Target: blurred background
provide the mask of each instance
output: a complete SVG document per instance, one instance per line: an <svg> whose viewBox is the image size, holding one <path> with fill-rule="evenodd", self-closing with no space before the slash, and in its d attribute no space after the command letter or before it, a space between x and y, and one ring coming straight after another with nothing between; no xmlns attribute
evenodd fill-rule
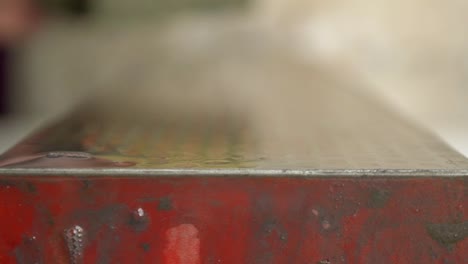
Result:
<svg viewBox="0 0 468 264"><path fill-rule="evenodd" d="M98 96L113 96L124 92L144 101L161 85L161 78L154 77L163 74L177 78L179 72L192 70L201 64L208 65L208 77L232 84L229 89L236 89L255 80L255 67L250 67L251 72L239 71L259 58L258 69L268 64L278 65L278 72L285 74L292 70L290 60L310 71L311 84L316 73L324 71L330 76L385 101L403 114L429 128L462 153L468 155L468 33L465 25L467 21L468 1L400 0L109 0L1 0L0 5L0 153L47 120L59 117L83 101ZM308 95L313 97L313 87L309 88ZM239 93L250 93L239 88Z"/></svg>

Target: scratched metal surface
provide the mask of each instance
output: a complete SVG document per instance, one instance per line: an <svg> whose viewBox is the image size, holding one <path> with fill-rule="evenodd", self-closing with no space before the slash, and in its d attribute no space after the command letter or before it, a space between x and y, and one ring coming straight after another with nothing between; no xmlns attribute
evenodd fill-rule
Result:
<svg viewBox="0 0 468 264"><path fill-rule="evenodd" d="M465 180L461 178L364 178L357 180L353 178L343 178L233 177L224 177L98 178L62 177L56 178L19 176L1 180L0 185L0 201L1 217L0 264L59 263L75 264L94 263L233 264L262 264L383 263L444 263L455 264L466 263L468 251L468 199Z"/></svg>
<svg viewBox="0 0 468 264"><path fill-rule="evenodd" d="M468 160L431 134L392 112L372 99L351 90L343 89L316 88L314 97L307 98L308 106L301 109L301 113L285 118L272 119L268 122L262 122L263 116L226 110L204 114L184 112L175 114L151 114L117 100L109 104L91 104L64 119L34 134L3 155L0 161L0 174L16 174L29 173L56 174L169 175L339 175L360 176L364 175L397 176L468 176Z"/></svg>

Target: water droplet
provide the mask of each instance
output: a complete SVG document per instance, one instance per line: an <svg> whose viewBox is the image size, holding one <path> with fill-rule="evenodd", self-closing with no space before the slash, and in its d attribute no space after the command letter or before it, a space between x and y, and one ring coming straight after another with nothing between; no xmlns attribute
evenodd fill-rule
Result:
<svg viewBox="0 0 468 264"><path fill-rule="evenodd" d="M137 210L137 214L139 217L143 217L145 214L144 210L142 208L138 208Z"/></svg>
<svg viewBox="0 0 468 264"><path fill-rule="evenodd" d="M146 229L148 227L149 223L149 218L144 209L140 207L133 211L131 218L129 222L130 226L137 231L142 231Z"/></svg>
<svg viewBox="0 0 468 264"><path fill-rule="evenodd" d="M64 231L64 236L66 241L70 256L70 263L73 264L81 264L83 261L85 242L85 231L81 226L77 225L74 226L70 228L69 228Z"/></svg>

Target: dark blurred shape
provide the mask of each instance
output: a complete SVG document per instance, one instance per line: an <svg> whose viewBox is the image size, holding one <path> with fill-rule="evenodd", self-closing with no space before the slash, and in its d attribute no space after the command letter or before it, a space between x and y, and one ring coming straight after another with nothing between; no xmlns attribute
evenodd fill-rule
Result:
<svg viewBox="0 0 468 264"><path fill-rule="evenodd" d="M144 9L139 9L138 14L140 16L149 16L153 18L160 19L164 19L178 13L190 11L196 11L194 12L203 11L201 12L210 11L214 11L214 12L227 10L238 9L238 10L246 8L251 0L158 0L154 0L151 4L146 4ZM125 10L121 10L120 12L125 13Z"/></svg>
<svg viewBox="0 0 468 264"><path fill-rule="evenodd" d="M4 115L11 110L11 99L10 95L12 91L10 80L11 74L11 54L18 44L26 40L32 34L39 24L40 11L39 2L35 0L1 0L0 3L0 115Z"/></svg>
<svg viewBox="0 0 468 264"><path fill-rule="evenodd" d="M86 15L90 13L92 9L92 4L90 0L42 0L43 5L46 10L59 12L74 16L79 17Z"/></svg>
<svg viewBox="0 0 468 264"><path fill-rule="evenodd" d="M67 0L66 3L65 7L68 12L73 15L80 16L88 14L91 10L91 4L89 0Z"/></svg>
<svg viewBox="0 0 468 264"><path fill-rule="evenodd" d="M8 66L7 68L8 60L8 50L0 46L0 116L7 114L9 109L9 92L8 87L9 89L8 80Z"/></svg>

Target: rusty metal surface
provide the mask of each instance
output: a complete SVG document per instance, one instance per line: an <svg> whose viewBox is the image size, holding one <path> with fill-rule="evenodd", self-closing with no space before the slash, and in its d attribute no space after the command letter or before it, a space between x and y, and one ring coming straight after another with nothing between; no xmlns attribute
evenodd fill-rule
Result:
<svg viewBox="0 0 468 264"><path fill-rule="evenodd" d="M0 203L1 224L0 233L0 264L62 263L66 264L103 263L153 263L176 264L246 263L259 264L284 263L330 263L334 264L345 263L414 263L461 264L468 260L468 209L467 180L460 178L350 178L328 177L323 178L255 177L180 177L136 178L131 176L116 178L18 176L0 181L0 199L7 202Z"/></svg>
<svg viewBox="0 0 468 264"><path fill-rule="evenodd" d="M131 111L122 104L112 102L131 113L101 106L88 106L73 115L34 134L3 155L0 164L0 264L162 263L167 264L189 264L238 263L257 264L418 263L459 264L468 259L468 161L433 136L363 97L344 91L317 90L318 98L311 98L311 111L298 117L300 122L276 123L287 130L277 130L248 115L221 112L208 114L158 115ZM328 104L333 98L340 101L339 108Z"/></svg>

